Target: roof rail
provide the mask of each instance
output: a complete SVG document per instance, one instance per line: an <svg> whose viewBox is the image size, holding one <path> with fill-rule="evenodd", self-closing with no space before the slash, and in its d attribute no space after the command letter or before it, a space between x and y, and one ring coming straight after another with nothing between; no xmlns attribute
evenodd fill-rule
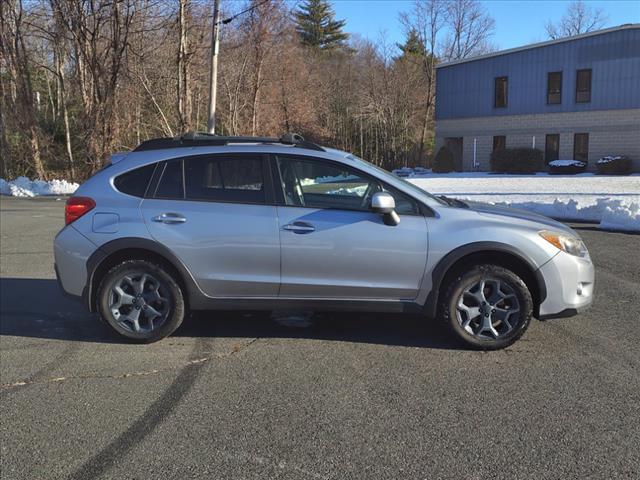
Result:
<svg viewBox="0 0 640 480"><path fill-rule="evenodd" d="M281 138L263 137L237 136L222 136L201 132L189 132L173 138L157 138L144 141L132 151L141 151L184 147L205 146L221 146L230 144L245 143L276 144L292 145L296 147L304 148L319 151L326 151L322 147L316 144L305 140L301 135L293 133L286 133Z"/></svg>

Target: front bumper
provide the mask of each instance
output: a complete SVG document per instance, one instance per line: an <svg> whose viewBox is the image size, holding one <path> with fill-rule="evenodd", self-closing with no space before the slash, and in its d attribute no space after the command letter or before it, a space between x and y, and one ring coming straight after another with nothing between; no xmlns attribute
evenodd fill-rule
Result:
<svg viewBox="0 0 640 480"><path fill-rule="evenodd" d="M560 252L548 262L539 269L545 281L547 296L540 306L538 318L542 320L553 318L559 318L573 316L587 309L593 301L593 296L595 273L594 266L589 257L583 258L570 255L564 252Z"/></svg>

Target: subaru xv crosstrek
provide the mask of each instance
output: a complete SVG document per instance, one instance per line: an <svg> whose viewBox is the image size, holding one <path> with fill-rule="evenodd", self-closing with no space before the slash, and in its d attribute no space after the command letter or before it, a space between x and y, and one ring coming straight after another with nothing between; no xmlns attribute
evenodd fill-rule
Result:
<svg viewBox="0 0 640 480"><path fill-rule="evenodd" d="M498 206L437 197L349 153L316 145L290 133L281 138L229 137L192 133L178 137L145 141L129 153L113 155L111 163L86 181L65 204L66 225L56 236L54 244L56 274L65 292L80 299L120 335L139 342L154 342L177 330L189 310L266 310L408 312L444 321L458 339L480 350L507 347L523 335L533 317L541 319L574 315L592 303L595 270L579 234L561 223L536 214Z"/></svg>

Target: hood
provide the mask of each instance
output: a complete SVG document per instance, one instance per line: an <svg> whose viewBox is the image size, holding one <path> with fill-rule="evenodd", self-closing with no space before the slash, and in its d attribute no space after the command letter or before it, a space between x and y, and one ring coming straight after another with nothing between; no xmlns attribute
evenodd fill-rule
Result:
<svg viewBox="0 0 640 480"><path fill-rule="evenodd" d="M471 210L475 211L481 214L487 214L496 215L534 222L540 224L545 227L551 227L557 230L561 230L565 232L569 232L575 236L576 234L573 230L562 223L545 216L539 214L524 210L505 206L495 205L479 202L469 201L465 201Z"/></svg>

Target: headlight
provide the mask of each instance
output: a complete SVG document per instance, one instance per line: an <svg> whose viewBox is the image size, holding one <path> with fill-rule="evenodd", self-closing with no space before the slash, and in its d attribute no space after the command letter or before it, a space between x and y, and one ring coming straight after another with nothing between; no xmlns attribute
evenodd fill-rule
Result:
<svg viewBox="0 0 640 480"><path fill-rule="evenodd" d="M561 233L544 230L538 233L541 237L561 250L569 254L580 257L585 257L588 253L587 248L581 240L573 236Z"/></svg>

